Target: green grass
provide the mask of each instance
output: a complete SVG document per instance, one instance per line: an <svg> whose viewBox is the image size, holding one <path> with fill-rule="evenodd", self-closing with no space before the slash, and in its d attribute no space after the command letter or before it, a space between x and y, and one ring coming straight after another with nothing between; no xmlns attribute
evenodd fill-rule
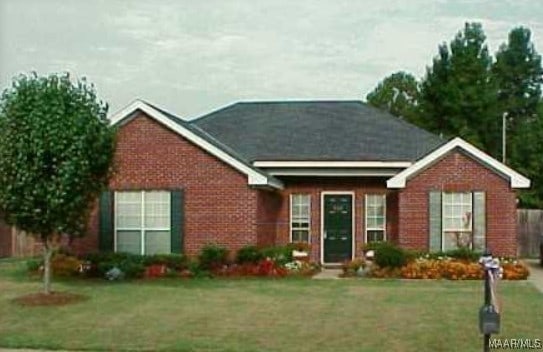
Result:
<svg viewBox="0 0 543 352"><path fill-rule="evenodd" d="M173 279L148 282L111 283L99 281L72 281L54 282L53 289L88 295L90 300L64 307L20 307L11 301L15 297L41 289L39 280L26 277L23 262L0 263L0 346L16 348L38 348L82 350L240 351L480 351L482 338L478 331L477 313L482 301L482 282L367 280L354 279L323 281L300 279L270 280L214 280L210 279L186 280ZM543 338L543 296L526 282L502 282L500 288L500 295L503 302L502 331L499 338Z"/></svg>

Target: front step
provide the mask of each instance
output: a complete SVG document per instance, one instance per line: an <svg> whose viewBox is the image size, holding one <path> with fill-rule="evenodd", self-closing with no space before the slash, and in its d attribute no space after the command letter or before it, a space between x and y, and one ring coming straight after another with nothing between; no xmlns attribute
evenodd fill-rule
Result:
<svg viewBox="0 0 543 352"><path fill-rule="evenodd" d="M314 279L338 279L340 278L340 274L342 274L342 270L340 269L328 269L324 268L323 270L312 277Z"/></svg>
<svg viewBox="0 0 543 352"><path fill-rule="evenodd" d="M335 264L323 264L322 267L324 269L340 269L342 268L342 264L338 263L333 263Z"/></svg>

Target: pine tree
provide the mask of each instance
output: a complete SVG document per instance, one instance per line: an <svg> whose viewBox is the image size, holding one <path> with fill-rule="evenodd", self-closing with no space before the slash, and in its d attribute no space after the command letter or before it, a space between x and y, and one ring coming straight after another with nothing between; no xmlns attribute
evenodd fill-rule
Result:
<svg viewBox="0 0 543 352"><path fill-rule="evenodd" d="M541 64L541 56L537 53L531 40L531 32L528 28L519 27L512 30L509 34L508 42L501 45L496 55L496 61L493 66L493 73L498 86L498 104L500 115L506 117L507 124L508 148L512 157L512 164L519 164L515 161L515 157L518 153L516 140L523 140L518 138L522 125L536 118L538 105L541 97L541 85L543 81L543 70Z"/></svg>
<svg viewBox="0 0 543 352"><path fill-rule="evenodd" d="M498 155L500 143L500 122L496 108L497 96L497 88L491 74L492 58L485 43L486 37L480 23L466 23L464 29L458 33L448 46L445 42L440 46L438 56L434 58L432 66L427 69L427 74L421 85L421 126L433 132L451 137L460 136L494 156Z"/></svg>

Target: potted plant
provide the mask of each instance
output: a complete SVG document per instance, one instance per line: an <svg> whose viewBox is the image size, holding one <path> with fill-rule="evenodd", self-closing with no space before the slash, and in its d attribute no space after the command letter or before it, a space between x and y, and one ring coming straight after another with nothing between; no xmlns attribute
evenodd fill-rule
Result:
<svg viewBox="0 0 543 352"><path fill-rule="evenodd" d="M311 248L310 244L303 242L294 242L290 244L290 245L292 249L292 256L294 260L301 260L305 261L309 259L310 248Z"/></svg>

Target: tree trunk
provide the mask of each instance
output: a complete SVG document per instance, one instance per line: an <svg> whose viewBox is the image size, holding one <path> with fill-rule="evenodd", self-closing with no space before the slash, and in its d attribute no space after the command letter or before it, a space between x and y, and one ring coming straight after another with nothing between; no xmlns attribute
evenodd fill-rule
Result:
<svg viewBox="0 0 543 352"><path fill-rule="evenodd" d="M44 246L44 269L43 284L44 294L50 294L51 292L51 259L53 251L48 239L43 240Z"/></svg>

